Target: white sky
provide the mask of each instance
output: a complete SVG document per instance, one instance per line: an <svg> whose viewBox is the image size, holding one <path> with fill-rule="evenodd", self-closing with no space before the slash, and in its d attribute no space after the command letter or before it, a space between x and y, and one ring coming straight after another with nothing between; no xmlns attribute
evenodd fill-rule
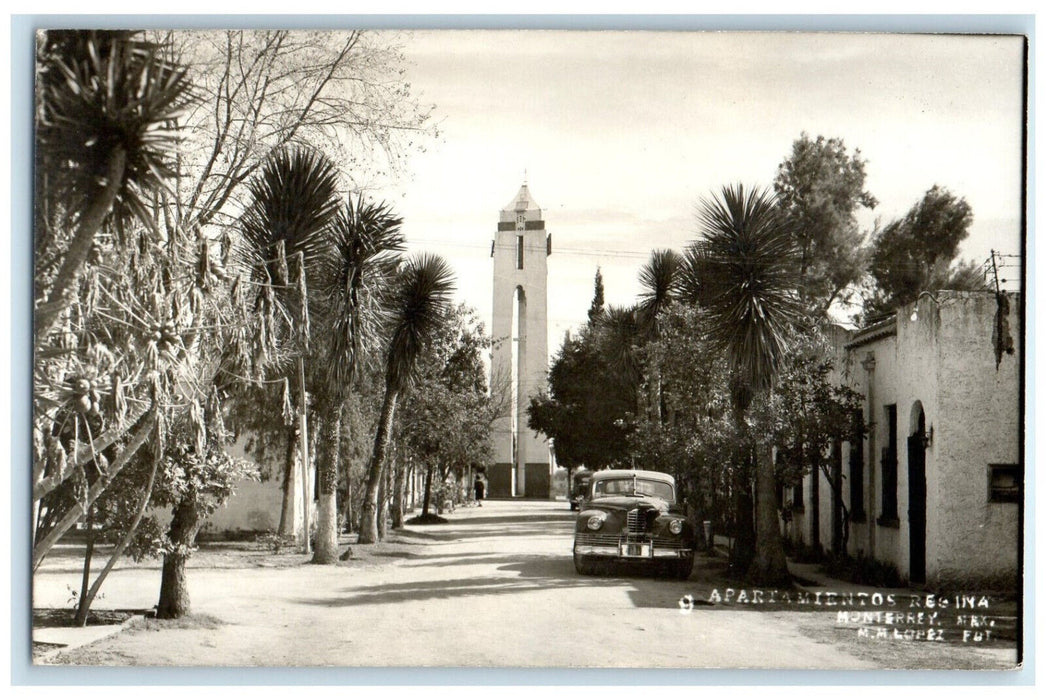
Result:
<svg viewBox="0 0 1046 700"><path fill-rule="evenodd" d="M566 329L584 322L596 266L602 266L608 303L631 304L638 290L637 272L654 247L682 248L697 236L693 210L702 197L732 182L768 186L800 132L841 138L867 158L867 188L881 204L862 221L867 226L903 215L934 183L968 199L975 219L961 256L983 262L992 248L1012 255L1020 252L1022 45L1018 38L911 35L670 32L426 31L414 33L406 45L412 89L422 102L435 104L442 137L424 153L410 157L410 176L387 194L402 214L410 247L443 253L458 271L460 298L474 306L489 325L492 269L489 253L500 209L515 195L526 171L531 193L543 210L554 243L549 265L549 351L554 354Z"/></svg>

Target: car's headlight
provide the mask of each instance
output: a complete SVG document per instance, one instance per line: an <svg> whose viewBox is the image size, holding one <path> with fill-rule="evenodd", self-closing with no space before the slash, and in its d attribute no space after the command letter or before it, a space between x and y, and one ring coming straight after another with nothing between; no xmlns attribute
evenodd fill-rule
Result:
<svg viewBox="0 0 1046 700"><path fill-rule="evenodd" d="M673 519L669 524L668 529L672 534L677 535L681 533L683 528L683 521L678 519Z"/></svg>
<svg viewBox="0 0 1046 700"><path fill-rule="evenodd" d="M597 530L601 528L603 524L605 519L605 515L593 515L588 519L587 523L587 527L592 530Z"/></svg>

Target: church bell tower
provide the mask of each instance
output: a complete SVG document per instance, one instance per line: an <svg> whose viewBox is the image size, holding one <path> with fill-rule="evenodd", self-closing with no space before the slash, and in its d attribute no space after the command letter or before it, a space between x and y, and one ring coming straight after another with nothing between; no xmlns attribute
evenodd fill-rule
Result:
<svg viewBox="0 0 1046 700"><path fill-rule="evenodd" d="M503 391L511 397L509 415L499 419L494 425L495 463L488 475L489 495L493 497L517 497L550 498L552 493L552 470L548 442L527 426L527 409L531 397L547 386L547 256L551 254L551 239L546 230L541 210L530 194L525 181L515 197L501 210L492 252L493 264L493 301L491 385L493 391Z"/></svg>

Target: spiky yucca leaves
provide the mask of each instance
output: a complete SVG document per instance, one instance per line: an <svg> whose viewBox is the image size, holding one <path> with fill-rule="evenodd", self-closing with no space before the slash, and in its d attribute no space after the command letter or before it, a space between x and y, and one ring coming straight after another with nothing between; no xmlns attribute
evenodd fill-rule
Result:
<svg viewBox="0 0 1046 700"><path fill-rule="evenodd" d="M402 220L387 203L365 202L361 196L345 203L333 219L329 232L329 244L316 266L317 293L322 302L327 352L324 364L325 382L333 391L350 388L363 359L380 335L378 331L384 320L385 301L397 270L405 242L401 230Z"/></svg>
<svg viewBox="0 0 1046 700"><path fill-rule="evenodd" d="M662 330L662 316L680 296L680 271L682 267L682 256L670 249L657 249L652 252L649 260L640 270L639 278L641 287L637 309L637 318L643 338L648 341L658 339ZM664 417L661 369L657 362L647 360L642 383L646 385L649 408L661 421Z"/></svg>
<svg viewBox="0 0 1046 700"><path fill-rule="evenodd" d="M289 284L290 280L283 278L277 248L282 243L287 260L303 253L307 264L315 262L326 249L325 231L337 215L339 206L337 168L329 158L320 152L304 147L298 146L277 150L267 159L260 173L249 185L249 203L240 220L240 227L249 250L257 256L256 264L277 284Z"/></svg>
<svg viewBox="0 0 1046 700"><path fill-rule="evenodd" d="M708 339L723 349L737 379L732 389L736 421L741 435L749 435L744 415L754 395L770 389L786 354L792 330L802 316L797 291L797 252L773 196L763 190L748 190L738 185L724 188L720 196L703 201L699 216L703 237L693 245L692 257L699 282L699 297L706 311ZM775 476L769 436L752 436L747 442L755 448L755 550L747 575L758 584L783 584L790 580L780 535L775 489ZM747 541L751 530L737 533L740 541ZM748 484L741 484L738 493L748 493Z"/></svg>
<svg viewBox="0 0 1046 700"><path fill-rule="evenodd" d="M367 487L364 501L358 542L363 545L378 541L377 502L387 449L390 439L396 405L400 393L414 378L418 360L426 346L431 342L442 325L447 322L454 285L453 270L442 257L430 254L422 254L411 259L404 265L389 300L389 338L385 361L385 394L375 437L374 447L369 466Z"/></svg>
<svg viewBox="0 0 1046 700"><path fill-rule="evenodd" d="M116 200L111 215L117 229L131 216L149 228L153 221L150 203L153 193L176 174L174 156L180 136L175 126L193 100L185 69L168 59L168 48L135 38L131 32L86 32L48 31L42 37L38 51L41 62L37 136L41 163L48 175L53 197L61 201L74 221L110 186L116 186ZM110 182L113 155L121 151L125 162L117 183Z"/></svg>
<svg viewBox="0 0 1046 700"><path fill-rule="evenodd" d="M785 354L792 328L800 320L801 310L797 295L797 252L772 195L764 190L747 190L741 185L723 187L721 195L704 201L699 216L702 236L688 252L692 267L692 276L699 280L699 292L694 293L707 312L709 338L724 350L742 385L757 393L769 388Z"/></svg>
<svg viewBox="0 0 1046 700"><path fill-rule="evenodd" d="M276 150L266 161L257 177L250 182L248 204L239 222L242 240L236 251L242 265L250 270L257 323L251 327L254 351L248 361L259 371L272 366L287 371L287 363L302 357L307 350L309 339L309 309L307 271L321 262L330 244L330 227L338 212L338 176L335 164L322 153L301 146Z"/></svg>
<svg viewBox="0 0 1046 700"><path fill-rule="evenodd" d="M404 267L389 301L390 325L391 332L386 359L385 376L388 384L398 390L405 389L413 378L418 358L424 348L431 340L441 325L446 322L452 295L455 288L454 273L448 262L438 255L423 253L408 261Z"/></svg>
<svg viewBox="0 0 1046 700"><path fill-rule="evenodd" d="M151 200L175 173L173 157L178 145L178 120L193 101L185 70L165 57L166 47L138 41L128 32L52 32L43 33L38 44L37 134L37 252L39 262L35 273L37 294L34 345L40 348L74 298L96 234L104 226L115 229L123 243L125 225L132 221L150 230L155 220Z"/></svg>
<svg viewBox="0 0 1046 700"><path fill-rule="evenodd" d="M596 341L608 367L629 398L632 406L636 406L642 374L640 363L637 354L637 348L642 342L640 314L636 306L629 307L609 306L593 325Z"/></svg>
<svg viewBox="0 0 1046 700"><path fill-rule="evenodd" d="M641 288L638 304L639 320L646 332L656 333L657 319L680 294L680 272L682 261L681 255L670 249L657 249L652 252L650 258L640 270L639 277Z"/></svg>

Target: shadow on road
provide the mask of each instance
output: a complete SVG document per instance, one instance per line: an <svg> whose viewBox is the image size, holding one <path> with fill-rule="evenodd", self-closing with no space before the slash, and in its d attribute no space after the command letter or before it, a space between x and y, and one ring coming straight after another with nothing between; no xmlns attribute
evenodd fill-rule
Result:
<svg viewBox="0 0 1046 700"><path fill-rule="evenodd" d="M612 567L599 576L582 576L576 573L571 557L567 555L521 554L476 553L407 557L410 561L423 558L430 559L409 566L438 568L444 573L434 579L347 588L334 597L299 599L301 603L327 607L345 607L454 599L472 596L501 596L556 589L599 588L624 588L633 606L640 608L678 608L680 599L688 594L700 599L706 598L710 587L702 580L679 581L657 576L649 570L635 567ZM491 567L495 573L456 577L445 574L449 568L462 566ZM447 560L441 562L431 561L440 558Z"/></svg>

